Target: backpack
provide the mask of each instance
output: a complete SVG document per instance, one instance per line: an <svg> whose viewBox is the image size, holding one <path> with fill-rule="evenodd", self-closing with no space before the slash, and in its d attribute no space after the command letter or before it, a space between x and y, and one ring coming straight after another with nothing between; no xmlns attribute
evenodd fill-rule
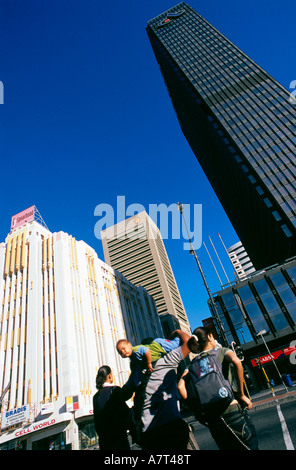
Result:
<svg viewBox="0 0 296 470"><path fill-rule="evenodd" d="M194 413L197 420L204 424L214 420L220 416L228 408L234 397L233 391L229 381L225 379L222 370L222 365L218 358L219 349L205 354L201 354L193 359L189 368L189 373L185 376L188 398L187 398L189 406Z"/></svg>

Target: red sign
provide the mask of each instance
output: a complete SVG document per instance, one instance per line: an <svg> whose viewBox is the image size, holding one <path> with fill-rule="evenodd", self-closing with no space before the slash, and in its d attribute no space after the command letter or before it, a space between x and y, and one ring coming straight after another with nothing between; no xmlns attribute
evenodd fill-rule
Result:
<svg viewBox="0 0 296 470"><path fill-rule="evenodd" d="M209 330L210 332L214 337L216 340L218 337L218 335L216 330L215 327L212 317L209 317L209 318L202 320L203 326Z"/></svg>
<svg viewBox="0 0 296 470"><path fill-rule="evenodd" d="M29 426L29 428L19 430L14 433L15 437L19 437L25 434L27 434L43 428L46 427L53 425L57 422L55 421L57 420L53 419L50 421L45 421L35 424Z"/></svg>
<svg viewBox="0 0 296 470"><path fill-rule="evenodd" d="M290 355L294 352L296 351L296 346L293 345L287 348L283 349L283 351L285 355L286 356Z"/></svg>
<svg viewBox="0 0 296 470"><path fill-rule="evenodd" d="M296 346L290 346L290 347L280 350L273 352L270 354L256 358L251 361L254 368L260 364L264 364L273 360L275 360L281 357L288 356L292 354L292 353L296 351Z"/></svg>
<svg viewBox="0 0 296 470"><path fill-rule="evenodd" d="M30 222L34 220L35 206L32 206L27 209L13 216L11 220L11 230L15 229L24 224L28 222Z"/></svg>

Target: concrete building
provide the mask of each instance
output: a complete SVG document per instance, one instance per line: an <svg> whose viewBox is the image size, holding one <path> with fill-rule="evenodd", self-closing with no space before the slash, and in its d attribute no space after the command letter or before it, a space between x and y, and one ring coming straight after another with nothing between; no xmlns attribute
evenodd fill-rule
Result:
<svg viewBox="0 0 296 470"><path fill-rule="evenodd" d="M121 358L114 348L118 339L126 337L134 343L139 342L143 336L162 336L162 330L154 302L144 289L136 287L98 258L94 250L85 243L63 232L51 233L37 217L37 210L33 207L24 214L12 219L12 228L4 243L0 243L0 393L2 409L1 422L0 448L47 449L77 449L94 444L98 440L93 425L92 397L96 391L95 380L98 367L107 364L112 368L116 384L123 385L129 377L129 361Z"/></svg>
<svg viewBox="0 0 296 470"><path fill-rule="evenodd" d="M144 210L133 217L127 219L101 232L101 236L105 260L110 266L119 271L136 286L143 286L154 299L162 324L164 332L167 336L173 330L180 327L184 331L190 334L190 326L165 247L159 230L157 226Z"/></svg>
<svg viewBox="0 0 296 470"><path fill-rule="evenodd" d="M245 249L240 241L227 249L228 254L233 267L235 271L234 271L237 279L242 280L250 274L256 271Z"/></svg>

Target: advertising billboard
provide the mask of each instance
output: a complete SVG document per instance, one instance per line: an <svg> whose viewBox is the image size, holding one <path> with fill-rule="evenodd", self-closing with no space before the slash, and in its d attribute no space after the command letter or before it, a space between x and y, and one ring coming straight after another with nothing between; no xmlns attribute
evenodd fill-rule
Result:
<svg viewBox="0 0 296 470"><path fill-rule="evenodd" d="M28 420L29 419L29 415L30 409L29 405L24 405L22 406L2 413L1 429L5 429L12 426L16 425Z"/></svg>
<svg viewBox="0 0 296 470"><path fill-rule="evenodd" d="M22 225L26 223L34 220L35 206L33 205L27 209L13 216L11 220L11 230L15 229Z"/></svg>

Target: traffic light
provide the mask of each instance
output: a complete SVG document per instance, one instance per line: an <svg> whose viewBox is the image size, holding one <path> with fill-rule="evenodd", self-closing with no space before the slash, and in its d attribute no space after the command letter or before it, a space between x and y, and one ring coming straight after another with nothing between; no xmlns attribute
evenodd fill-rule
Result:
<svg viewBox="0 0 296 470"><path fill-rule="evenodd" d="M238 358L242 361L244 360L244 353L242 348L240 347L242 346L235 345L235 352Z"/></svg>
<svg viewBox="0 0 296 470"><path fill-rule="evenodd" d="M244 359L244 353L242 347L238 345L233 341L232 340L231 347L233 351L242 362Z"/></svg>

